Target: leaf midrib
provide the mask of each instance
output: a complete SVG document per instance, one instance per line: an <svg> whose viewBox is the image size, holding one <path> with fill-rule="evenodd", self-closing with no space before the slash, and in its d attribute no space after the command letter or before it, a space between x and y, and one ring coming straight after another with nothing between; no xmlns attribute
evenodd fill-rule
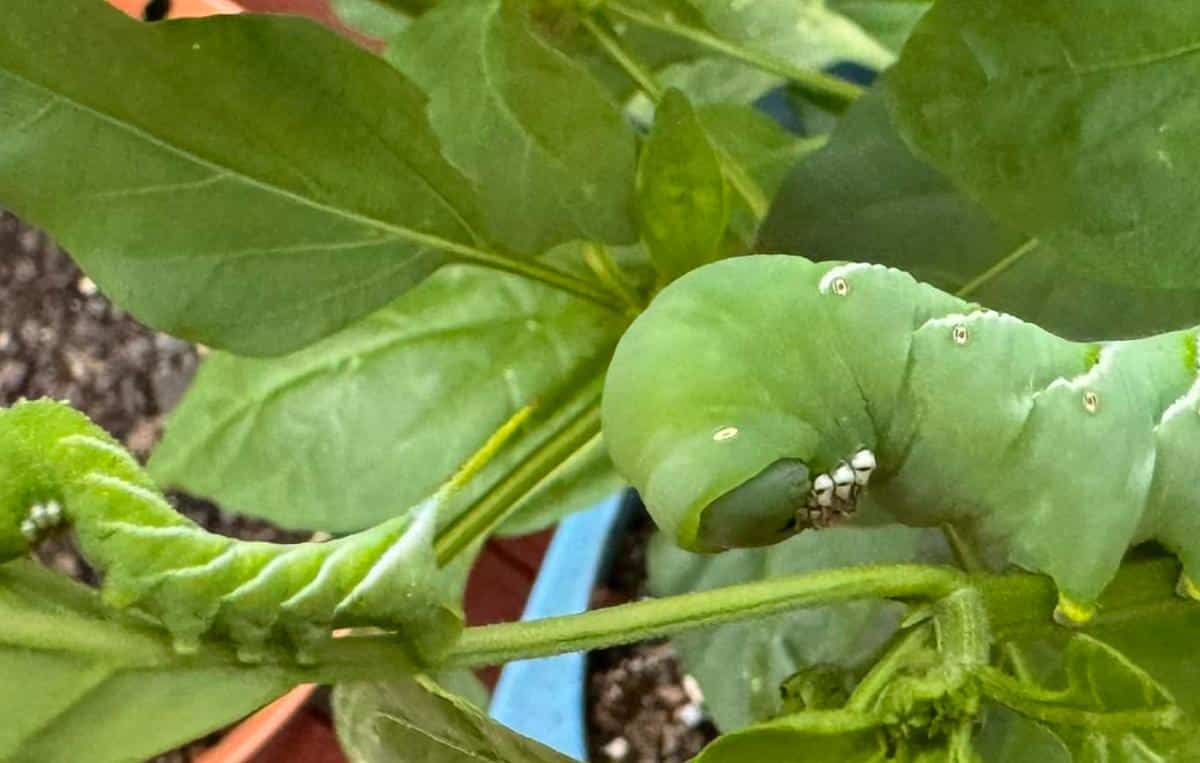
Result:
<svg viewBox="0 0 1200 763"><path fill-rule="evenodd" d="M43 93L49 98L55 99L118 129L134 135L154 146L192 163L235 179L262 191L288 199L300 205L367 227L385 231L399 239L441 250L469 256L478 252L472 247L437 236L381 220L364 214L325 203L230 167L218 161L206 158L157 136L144 127L127 122L47 86L7 69L0 69L0 75ZM414 174L451 210L456 219L461 219L458 212L422 174L414 170ZM411 170L411 165L402 159Z"/></svg>

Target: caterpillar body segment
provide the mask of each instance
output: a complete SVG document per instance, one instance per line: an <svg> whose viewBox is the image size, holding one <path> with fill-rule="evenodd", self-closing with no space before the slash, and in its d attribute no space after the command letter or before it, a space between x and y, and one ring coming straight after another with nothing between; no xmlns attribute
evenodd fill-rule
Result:
<svg viewBox="0 0 1200 763"><path fill-rule="evenodd" d="M461 570L437 567L432 545L439 509L449 490L445 489L405 513L368 530L324 543L278 544L238 540L212 534L176 512L130 454L84 416L65 405L45 400L21 403L0 412L0 563L25 554L40 540L40 534L21 531L36 513L52 531L45 506L58 506L58 522L72 526L82 554L103 572L102 597L111 606L135 609L163 623L182 652L192 650L208 634L231 638L245 660L257 660L272 641L296 647L300 660L313 642L327 638L333 628L369 625L396 630L419 651L430 651L450 643L462 627L461 613L456 605Z"/></svg>
<svg viewBox="0 0 1200 763"><path fill-rule="evenodd" d="M607 379L604 407L605 436L617 467L640 491L656 521L684 547L706 552L775 542L795 532L847 520L859 511L884 512L907 524L930 526L948 522L996 547L1009 562L1051 576L1060 590L1059 618L1073 622L1086 620L1130 545L1153 538L1175 552L1185 566L1180 591L1194 596L1200 574L1200 385L1197 380L1197 335L1193 329L1125 342L1079 343L1067 341L1010 316L982 309L885 267L850 263L813 263L796 256L764 255L722 261L689 273L664 290L621 340ZM841 485L856 459L873 466L861 483Z"/></svg>

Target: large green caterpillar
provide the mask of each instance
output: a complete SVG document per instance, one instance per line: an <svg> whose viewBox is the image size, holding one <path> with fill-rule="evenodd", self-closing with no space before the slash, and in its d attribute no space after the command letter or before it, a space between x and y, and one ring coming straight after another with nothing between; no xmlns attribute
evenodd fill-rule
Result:
<svg viewBox="0 0 1200 763"><path fill-rule="evenodd" d="M83 555L104 572L103 593L106 603L119 608L132 608L159 621L170 631L180 651L191 650L208 633L229 637L245 660L260 659L269 641L281 641L295 648L302 660L307 648L337 627L376 626L397 630L419 648L444 645L456 636L463 623L451 590L462 577L438 567L432 547L439 509L448 495L481 466L522 419L519 413L435 495L408 511L369 530L324 543L279 544L241 541L209 533L175 511L129 452L80 413L63 404L45 400L20 403L0 413L0 563L22 556L58 525L71 525Z"/></svg>
<svg viewBox="0 0 1200 763"><path fill-rule="evenodd" d="M891 269L875 265L811 262L795 256L763 255L722 261L692 272L665 289L622 338L609 372L604 395L604 432L617 468L639 489L658 524L686 548L704 551L771 543L804 529L839 521L858 507L880 509L909 525L953 524L1019 566L1051 576L1060 591L1058 618L1085 622L1130 545L1155 539L1182 559L1181 593L1200 599L1200 389L1196 329L1130 341L1075 344L1007 315L981 309Z"/></svg>

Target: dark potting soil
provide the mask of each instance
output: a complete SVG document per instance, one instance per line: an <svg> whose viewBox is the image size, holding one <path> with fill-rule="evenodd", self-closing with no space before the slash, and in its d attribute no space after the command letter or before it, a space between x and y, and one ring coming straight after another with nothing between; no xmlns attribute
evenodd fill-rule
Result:
<svg viewBox="0 0 1200 763"><path fill-rule="evenodd" d="M112 305L47 236L25 225L11 215L0 210L0 405L9 405L21 398L49 397L68 401L89 416L143 459L160 437L164 414L178 402L195 372L200 354L194 345L145 327ZM246 539L292 542L309 539L310 533L287 532L260 520L223 513L209 502L173 492L169 497L179 510L211 531ZM80 580L94 585L97 575L66 539L44 543L38 553L44 563ZM217 735L156 758L156 763L186 763L221 735Z"/></svg>
<svg viewBox="0 0 1200 763"><path fill-rule="evenodd" d="M694 678L684 673L669 642L657 641L595 651L588 660L587 706L589 759L595 763L622 761L629 763L678 763L692 759L718 732L704 713L700 689ZM644 510L638 510L620 539L608 574L593 596L593 607L613 605L646 597L646 549L654 527Z"/></svg>

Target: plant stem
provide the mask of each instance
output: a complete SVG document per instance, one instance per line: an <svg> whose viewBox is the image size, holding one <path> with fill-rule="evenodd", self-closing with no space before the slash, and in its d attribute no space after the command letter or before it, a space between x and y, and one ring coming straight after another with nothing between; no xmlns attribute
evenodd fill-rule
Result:
<svg viewBox="0 0 1200 763"><path fill-rule="evenodd" d="M599 242L589 242L583 249L585 262L605 286L623 299L629 308L628 312L632 316L639 314L646 306L645 300L629 285L620 267L613 259L607 247Z"/></svg>
<svg viewBox="0 0 1200 763"><path fill-rule="evenodd" d="M956 292L956 296L963 297L969 296L979 288L1008 269L1040 244L1037 238L1031 238L963 286Z"/></svg>
<svg viewBox="0 0 1200 763"><path fill-rule="evenodd" d="M646 600L568 616L469 628L441 663L442 667L463 668L497 664L516 659L545 656L633 642L734 621L757 618L803 607L868 598L919 599L941 599L964 585L967 578L952 568L916 565L893 565L835 569L658 599Z"/></svg>
<svg viewBox="0 0 1200 763"><path fill-rule="evenodd" d="M447 252L457 261L481 266L525 277L543 283L615 311L623 312L623 305L615 300L611 294L586 280L531 260L505 257L495 253L436 238L430 245Z"/></svg>
<svg viewBox="0 0 1200 763"><path fill-rule="evenodd" d="M598 388L592 391L593 399L586 407L548 440L539 446L474 504L456 518L435 540L434 547L438 563L444 565L480 538L489 533L507 518L519 499L526 495L574 453L598 435L601 429L599 395Z"/></svg>
<svg viewBox="0 0 1200 763"><path fill-rule="evenodd" d="M623 48L620 42L592 17L584 15L582 23L584 27L597 41L608 56L624 70L637 85L651 100L657 103L662 97L663 91L652 75Z"/></svg>
<svg viewBox="0 0 1200 763"><path fill-rule="evenodd" d="M788 62L741 46L696 28L653 15L611 0L603 3L604 8L634 23L692 41L714 51L762 70L789 79L802 91L811 96L818 102L831 104L835 111L841 111L863 94L863 89L844 80L823 73L795 67Z"/></svg>
<svg viewBox="0 0 1200 763"><path fill-rule="evenodd" d="M893 677L906 663L911 656L924 647L931 634L932 624L927 622L898 634L892 645L872 667L855 688L845 706L847 710L865 712L870 708L884 688L890 683Z"/></svg>
<svg viewBox="0 0 1200 763"><path fill-rule="evenodd" d="M605 51L630 77L647 96L656 104L662 99L663 89L652 74L601 25L591 18L584 18L584 25L597 40ZM761 220L766 216L769 206L769 199L753 178L723 147L713 143L724 177L746 202L756 220Z"/></svg>

